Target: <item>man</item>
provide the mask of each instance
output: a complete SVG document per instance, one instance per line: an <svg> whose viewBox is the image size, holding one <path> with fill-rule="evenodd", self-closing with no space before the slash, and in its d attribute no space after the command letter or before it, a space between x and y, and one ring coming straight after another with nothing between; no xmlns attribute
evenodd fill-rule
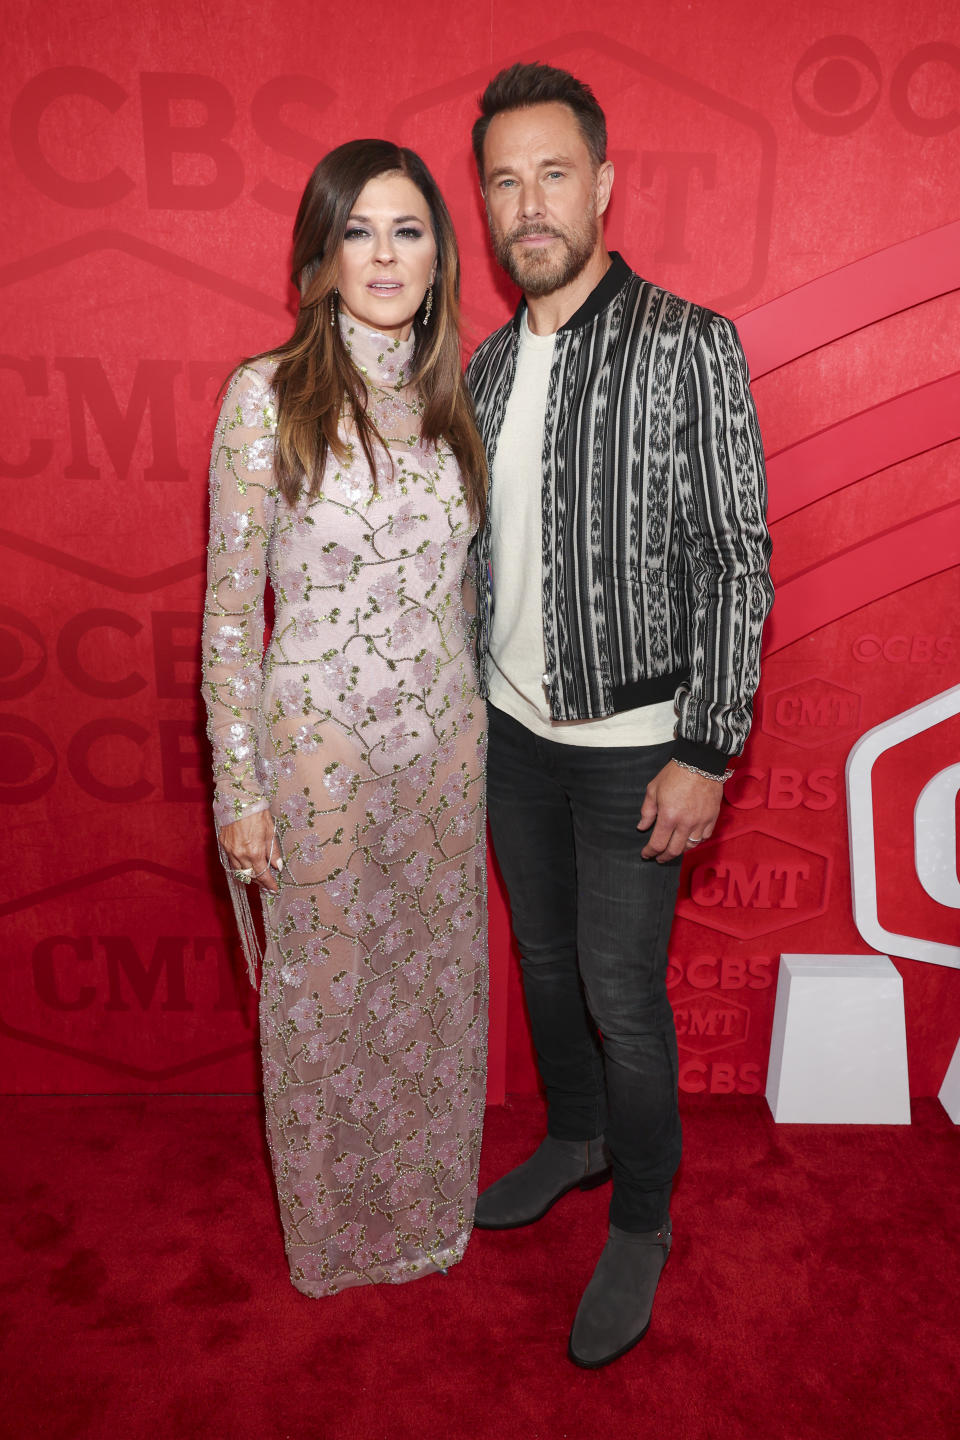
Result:
<svg viewBox="0 0 960 1440"><path fill-rule="evenodd" d="M743 353L731 322L641 280L604 242L602 223L613 185L603 113L588 86L552 67L523 63L499 73L482 95L472 139L496 257L524 294L515 317L480 346L467 371L492 475L488 522L479 539L481 673L490 704L489 815L496 853L508 889L534 1043L547 1099L547 1136L531 1158L480 1195L475 1222L482 1228L513 1228L537 1221L566 1192L613 1179L609 1236L573 1322L568 1354L579 1366L600 1367L628 1350L644 1335L671 1240L669 1197L680 1155L675 1028L666 990L667 949L682 855L710 835L717 820L728 758L741 751L749 730L762 626L771 602L762 451Z"/></svg>

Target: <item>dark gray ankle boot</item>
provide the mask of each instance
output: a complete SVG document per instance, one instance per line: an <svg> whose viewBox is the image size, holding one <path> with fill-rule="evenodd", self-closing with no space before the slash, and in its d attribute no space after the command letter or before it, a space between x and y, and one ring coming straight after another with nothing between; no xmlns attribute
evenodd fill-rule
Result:
<svg viewBox="0 0 960 1440"><path fill-rule="evenodd" d="M653 1302L660 1275L668 1257L672 1241L671 1224L669 1218L661 1230L639 1233L622 1231L611 1225L608 1240L580 1303L570 1335L568 1354L574 1363L584 1368L599 1368L626 1353L645 1335L650 1323Z"/></svg>
<svg viewBox="0 0 960 1440"><path fill-rule="evenodd" d="M522 1227L542 1218L556 1201L574 1188L589 1189L604 1182L611 1172L602 1137L588 1141L558 1140L548 1135L530 1158L489 1187L478 1196L474 1224L479 1229L508 1229Z"/></svg>

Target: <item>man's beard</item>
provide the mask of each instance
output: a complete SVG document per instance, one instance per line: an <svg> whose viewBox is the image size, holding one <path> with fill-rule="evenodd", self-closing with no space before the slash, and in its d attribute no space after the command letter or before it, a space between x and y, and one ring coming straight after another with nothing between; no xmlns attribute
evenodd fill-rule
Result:
<svg viewBox="0 0 960 1440"><path fill-rule="evenodd" d="M516 285L530 298L541 298L563 288L581 274L595 250L598 230L596 201L594 196L581 223L571 229L540 223L520 224L508 233L498 234L491 228L492 243L497 261L507 272ZM557 247L549 247L552 253L536 248L519 247L515 242L526 236L543 234L557 237L561 241L560 253L556 254Z"/></svg>

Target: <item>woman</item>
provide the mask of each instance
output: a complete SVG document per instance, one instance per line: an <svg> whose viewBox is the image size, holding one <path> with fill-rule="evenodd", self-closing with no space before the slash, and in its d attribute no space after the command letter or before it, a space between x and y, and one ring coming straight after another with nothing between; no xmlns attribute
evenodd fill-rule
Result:
<svg viewBox="0 0 960 1440"><path fill-rule="evenodd" d="M211 534L204 634L204 688L214 755L218 834L235 895L246 899L237 881L261 887L265 921L260 1020L267 1130L293 1285L312 1298L364 1283L401 1282L460 1260L472 1226L484 1091L486 1036L485 862L483 800L484 714L475 692L470 626L462 595L467 549L483 509L485 466L461 374L458 329L459 263L453 226L434 181L416 154L384 141L360 140L336 148L319 164L307 184L295 222L293 276L301 297L295 329L286 345L242 365L230 380L217 428L211 462ZM265 576L276 602L271 638L263 655ZM252 925L242 925L251 970Z"/></svg>

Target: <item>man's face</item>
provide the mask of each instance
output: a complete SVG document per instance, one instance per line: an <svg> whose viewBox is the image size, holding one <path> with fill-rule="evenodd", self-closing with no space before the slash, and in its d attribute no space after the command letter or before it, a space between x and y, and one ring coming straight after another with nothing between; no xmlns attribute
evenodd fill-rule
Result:
<svg viewBox="0 0 960 1440"><path fill-rule="evenodd" d="M608 205L613 172L608 161L597 169L572 111L562 103L549 103L494 115L484 141L484 189L491 235L497 260L526 295L536 299L565 287L583 271L600 242L600 217Z"/></svg>

